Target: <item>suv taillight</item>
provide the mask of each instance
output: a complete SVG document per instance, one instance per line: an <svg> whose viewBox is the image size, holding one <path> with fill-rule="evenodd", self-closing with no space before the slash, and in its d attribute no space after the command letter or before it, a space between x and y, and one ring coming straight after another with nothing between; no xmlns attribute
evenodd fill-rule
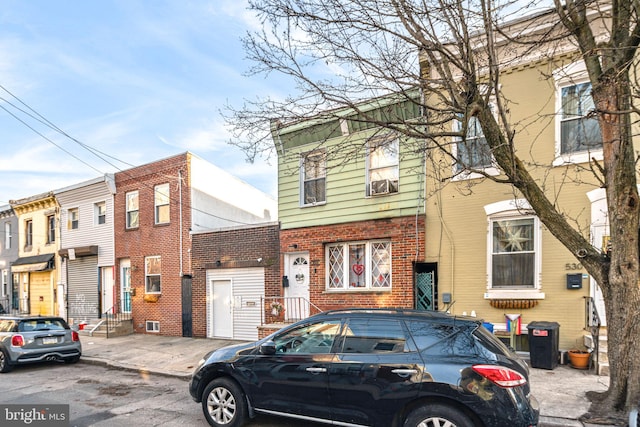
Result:
<svg viewBox="0 0 640 427"><path fill-rule="evenodd" d="M13 335L11 341L11 345L15 347L21 347L25 345L24 339L22 335Z"/></svg>
<svg viewBox="0 0 640 427"><path fill-rule="evenodd" d="M71 332L71 337L73 342L79 341L79 335L77 331L73 330Z"/></svg>
<svg viewBox="0 0 640 427"><path fill-rule="evenodd" d="M521 386L527 383L526 378L518 372L507 367L495 365L475 365L471 367L475 372L497 385L504 388Z"/></svg>

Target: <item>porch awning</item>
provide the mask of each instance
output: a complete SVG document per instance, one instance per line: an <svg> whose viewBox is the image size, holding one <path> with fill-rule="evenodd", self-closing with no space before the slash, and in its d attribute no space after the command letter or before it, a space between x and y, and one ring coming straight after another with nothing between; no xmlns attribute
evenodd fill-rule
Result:
<svg viewBox="0 0 640 427"><path fill-rule="evenodd" d="M85 246L72 248L60 249L58 252L59 255L63 257L68 257L72 259L78 257L93 256L98 255L98 245L92 245L90 246Z"/></svg>
<svg viewBox="0 0 640 427"><path fill-rule="evenodd" d="M12 272L31 272L52 270L54 267L54 254L45 254L41 255L19 258L12 264L11 268Z"/></svg>

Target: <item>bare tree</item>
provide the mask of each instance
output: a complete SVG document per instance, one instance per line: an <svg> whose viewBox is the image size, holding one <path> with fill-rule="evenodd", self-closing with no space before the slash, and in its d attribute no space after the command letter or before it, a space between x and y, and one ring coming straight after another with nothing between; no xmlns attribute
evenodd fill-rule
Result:
<svg viewBox="0 0 640 427"><path fill-rule="evenodd" d="M415 149L440 150L458 162L450 147L453 138L465 138L470 117L479 121L501 175L485 177L509 186L526 198L543 224L581 262L603 291L607 316L611 370L609 391L592 399L592 414L621 414L640 401L640 359L633 350L640 335L638 312L640 305L638 231L640 210L636 180L636 154L633 149L632 126L637 114L633 100L639 93L632 75L636 70L636 52L640 41L639 2L628 0L596 1L554 0L556 5L508 3L486 0L250 0L250 6L260 17L264 29L246 36L245 48L254 65L251 73L283 73L295 82L297 94L294 98L259 99L233 111L229 119L239 137L234 142L253 156L273 149L268 126L337 114L338 109L351 108L357 120L368 121L404 134L417 143ZM599 123L603 147L603 160L591 162L589 170L606 191L611 247L607 253L593 247L585 236L558 207L556 201L531 174L531 167L540 167L523 161L517 154L517 124L510 120L509 101L500 93L501 73L519 61L543 57L549 60L572 51L585 63L595 105L592 115ZM401 117L375 117L360 109L361 101L391 94L416 105L422 112L420 120L407 120ZM516 21L503 20L514 12L530 17ZM455 132L449 124L456 119L464 125Z"/></svg>

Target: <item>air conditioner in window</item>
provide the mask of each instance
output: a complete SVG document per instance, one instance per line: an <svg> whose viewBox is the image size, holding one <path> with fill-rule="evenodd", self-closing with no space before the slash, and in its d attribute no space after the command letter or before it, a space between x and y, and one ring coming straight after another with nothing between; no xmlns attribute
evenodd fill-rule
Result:
<svg viewBox="0 0 640 427"><path fill-rule="evenodd" d="M398 191L398 180L393 180L386 179L384 180L371 181L370 186L370 195L378 195L383 194L394 193Z"/></svg>

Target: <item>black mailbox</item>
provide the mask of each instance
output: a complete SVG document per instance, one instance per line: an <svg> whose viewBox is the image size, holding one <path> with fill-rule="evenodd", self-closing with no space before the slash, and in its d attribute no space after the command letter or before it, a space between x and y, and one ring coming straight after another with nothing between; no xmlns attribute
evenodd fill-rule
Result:
<svg viewBox="0 0 640 427"><path fill-rule="evenodd" d="M581 289L582 287L582 275L581 273L579 274L567 274L567 289Z"/></svg>

